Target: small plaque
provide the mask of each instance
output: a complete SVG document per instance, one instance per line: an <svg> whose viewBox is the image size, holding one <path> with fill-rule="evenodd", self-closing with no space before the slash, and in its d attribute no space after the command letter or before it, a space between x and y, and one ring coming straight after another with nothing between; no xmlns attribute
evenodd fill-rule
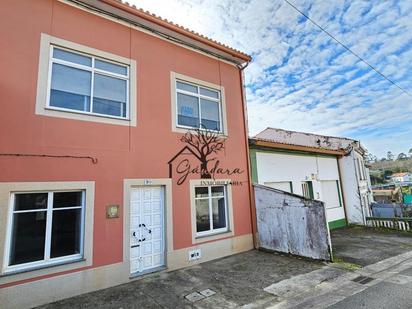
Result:
<svg viewBox="0 0 412 309"><path fill-rule="evenodd" d="M119 216L119 205L109 205L107 206L106 207L106 218L112 219L110 218L118 218Z"/></svg>

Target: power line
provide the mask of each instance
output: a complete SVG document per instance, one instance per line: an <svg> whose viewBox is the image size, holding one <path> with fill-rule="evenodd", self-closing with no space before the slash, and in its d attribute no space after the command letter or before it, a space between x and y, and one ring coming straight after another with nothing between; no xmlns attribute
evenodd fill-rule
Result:
<svg viewBox="0 0 412 309"><path fill-rule="evenodd" d="M404 93L411 97L412 97L412 94L410 93L402 87L385 75L363 58L355 52L353 51L346 45L340 41L329 32L316 22L313 20L307 15L297 8L297 7L287 0L284 0L285 2L300 14L303 16L313 24L339 44L356 57L381 76L389 82L398 88Z"/></svg>

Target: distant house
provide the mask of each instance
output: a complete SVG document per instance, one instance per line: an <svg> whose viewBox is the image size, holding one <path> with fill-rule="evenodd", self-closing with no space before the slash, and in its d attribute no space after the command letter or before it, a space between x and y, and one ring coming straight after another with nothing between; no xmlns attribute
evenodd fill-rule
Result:
<svg viewBox="0 0 412 309"><path fill-rule="evenodd" d="M249 140L253 182L325 202L327 220L331 229L344 226L348 223L364 224L366 216L371 215L369 206L372 201L372 196L370 187L369 172L365 165L363 157L366 151L359 141L338 137L332 137L272 128L267 128Z"/></svg>
<svg viewBox="0 0 412 309"><path fill-rule="evenodd" d="M400 186L395 188L377 188L372 190L375 203L384 204L398 203L398 204L402 203L402 194Z"/></svg>
<svg viewBox="0 0 412 309"><path fill-rule="evenodd" d="M393 182L408 182L412 181L412 173L407 172L403 172L401 173L395 173L390 176L390 177Z"/></svg>

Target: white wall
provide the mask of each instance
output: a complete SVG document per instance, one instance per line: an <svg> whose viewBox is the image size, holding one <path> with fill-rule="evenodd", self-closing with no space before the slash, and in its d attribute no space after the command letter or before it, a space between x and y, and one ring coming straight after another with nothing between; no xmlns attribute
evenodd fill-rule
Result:
<svg viewBox="0 0 412 309"><path fill-rule="evenodd" d="M341 157L338 161L339 163L341 174L342 187L346 208L348 220L349 224L365 224L365 216L369 216L369 204L372 200L370 194L370 187L368 171L365 168L366 175L366 179L361 179L359 168L357 164L357 160L361 160L361 165L365 165L361 155L355 151L351 151L350 155Z"/></svg>
<svg viewBox="0 0 412 309"><path fill-rule="evenodd" d="M326 196L327 192L322 192L322 181L334 181L339 180L339 175L337 161L336 157L327 157L312 155L308 155L284 153L271 153L256 151L256 158L258 183L263 184L271 182L285 182L292 181L293 193L302 195L302 190L301 183L305 181L312 181L314 194L315 199L323 201L323 196ZM328 222L346 218L343 206L339 206L338 201L335 201L336 207L327 208L326 214Z"/></svg>

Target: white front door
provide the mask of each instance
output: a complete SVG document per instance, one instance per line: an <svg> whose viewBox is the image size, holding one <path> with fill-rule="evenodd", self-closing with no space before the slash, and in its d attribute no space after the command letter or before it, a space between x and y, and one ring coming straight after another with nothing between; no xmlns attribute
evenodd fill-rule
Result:
<svg viewBox="0 0 412 309"><path fill-rule="evenodd" d="M134 274L155 269L164 265L165 242L164 239L164 200L163 187L159 186L143 186L141 187L132 188L131 192L130 203L130 273Z"/></svg>

